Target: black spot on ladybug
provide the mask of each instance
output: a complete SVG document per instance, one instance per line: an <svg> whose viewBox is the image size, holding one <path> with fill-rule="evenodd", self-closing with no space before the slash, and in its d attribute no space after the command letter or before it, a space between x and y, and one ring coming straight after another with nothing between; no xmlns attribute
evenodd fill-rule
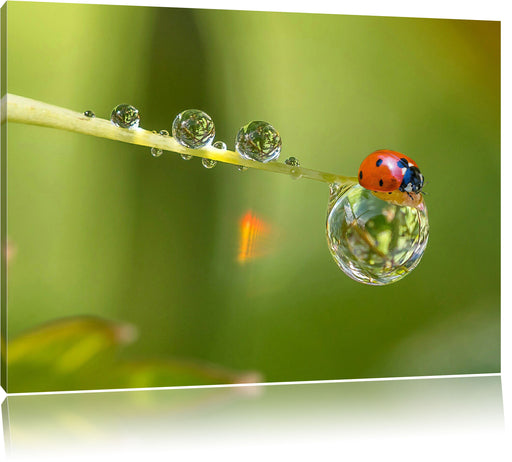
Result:
<svg viewBox="0 0 512 462"><path fill-rule="evenodd" d="M392 192L388 192L388 194L392 194Z"/></svg>
<svg viewBox="0 0 512 462"><path fill-rule="evenodd" d="M382 164L383 160L379 158L376 163L377 168L378 167Z"/></svg>
<svg viewBox="0 0 512 462"><path fill-rule="evenodd" d="M359 178L362 179L363 177L363 173L361 170L359 173Z"/></svg>
<svg viewBox="0 0 512 462"><path fill-rule="evenodd" d="M383 186L383 181L381 178L379 181L379 185L382 186Z"/></svg>

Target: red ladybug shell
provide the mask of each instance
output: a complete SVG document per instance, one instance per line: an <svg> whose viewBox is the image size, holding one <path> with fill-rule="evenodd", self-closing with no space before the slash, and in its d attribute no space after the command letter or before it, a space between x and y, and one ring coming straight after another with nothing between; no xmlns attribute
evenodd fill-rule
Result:
<svg viewBox="0 0 512 462"><path fill-rule="evenodd" d="M367 156L363 161L359 169L358 179L360 185L367 189L374 191L378 191L389 192L397 190L401 184L405 174L406 168L398 166L398 163L402 158L407 160L409 166L418 166L415 162L407 156L395 151L387 150L378 150Z"/></svg>

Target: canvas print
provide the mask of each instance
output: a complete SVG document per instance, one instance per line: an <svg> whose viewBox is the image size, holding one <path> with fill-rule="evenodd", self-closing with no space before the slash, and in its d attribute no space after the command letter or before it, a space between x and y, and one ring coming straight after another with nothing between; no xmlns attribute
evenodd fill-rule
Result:
<svg viewBox="0 0 512 462"><path fill-rule="evenodd" d="M100 5L8 2L2 8L2 221L2 387L9 393L133 388L489 373L500 371L500 22L494 21L384 17Z"/></svg>
<svg viewBox="0 0 512 462"><path fill-rule="evenodd" d="M326 382L272 386L257 385L225 387L191 387L176 389L154 389L118 392L11 395L4 400L1 407L4 424L5 445L11 461L29 461L76 460L78 453L82 460L135 460L141 454L150 460L172 460L187 452L187 460L199 460L195 451L199 450L201 455L227 453L242 442L244 454L249 440L262 454L278 442L288 453L299 450L304 454L303 440L319 460L329 460L333 450L331 441L335 439L340 449L364 460L368 454L368 447L381 453L382 445L361 444L370 440L401 437L401 444L393 444L393 460L407 461L418 445L408 445L413 433L429 441L419 460L427 460L441 453L440 444L448 435L454 450L465 460L475 460L475 445L460 444L462 436L478 443L477 448L490 452L493 460L503 459L503 451L500 446L487 446L486 435L503 434L503 406L500 376L471 377L407 380L375 380L360 382ZM446 445L439 460L448 460ZM249 460L255 460L252 448Z"/></svg>

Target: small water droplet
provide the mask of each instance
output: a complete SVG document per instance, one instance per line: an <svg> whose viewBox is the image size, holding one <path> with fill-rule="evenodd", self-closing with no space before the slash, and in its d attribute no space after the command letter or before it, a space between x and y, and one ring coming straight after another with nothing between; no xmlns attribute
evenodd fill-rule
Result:
<svg viewBox="0 0 512 462"><path fill-rule="evenodd" d="M169 132L166 130L160 130L158 133L163 136L169 136Z"/></svg>
<svg viewBox="0 0 512 462"><path fill-rule="evenodd" d="M240 172L244 172L248 170L248 167L242 165L238 165L237 168Z"/></svg>
<svg viewBox="0 0 512 462"><path fill-rule="evenodd" d="M302 176L302 171L300 168L300 163L298 159L294 157L290 157L285 160L285 164L291 166L290 173L293 179L300 179Z"/></svg>
<svg viewBox="0 0 512 462"><path fill-rule="evenodd" d="M205 168L210 169L214 168L217 165L217 161L211 159L203 158L202 159L202 164Z"/></svg>
<svg viewBox="0 0 512 462"><path fill-rule="evenodd" d="M124 128L138 128L140 120L140 116L138 110L134 107L130 105L126 104L120 104L114 108L111 114L111 120L113 124L119 127Z"/></svg>
<svg viewBox="0 0 512 462"><path fill-rule="evenodd" d="M300 167L300 163L298 159L294 157L290 157L285 160L285 164L296 167Z"/></svg>
<svg viewBox="0 0 512 462"><path fill-rule="evenodd" d="M86 117L93 118L95 117L95 113L93 111L87 110L83 113Z"/></svg>
<svg viewBox="0 0 512 462"><path fill-rule="evenodd" d="M150 151L152 156L157 157L161 156L163 154L163 150L155 147L152 147ZM157 134L157 131L155 130L152 131L153 134ZM163 134L160 132L164 131L165 133L165 130L163 130L159 132L159 134Z"/></svg>
<svg viewBox="0 0 512 462"><path fill-rule="evenodd" d="M193 156L192 155L184 154L180 154L180 155L182 159L187 161L191 160Z"/></svg>
<svg viewBox="0 0 512 462"><path fill-rule="evenodd" d="M177 115L172 124L172 135L181 145L195 149L207 146L213 141L215 134L215 129L213 121L210 116L201 110L194 109L190 109L184 111Z"/></svg>
<svg viewBox="0 0 512 462"><path fill-rule="evenodd" d="M220 150L227 150L227 144L222 141L215 141L217 142L213 143L213 147Z"/></svg>
<svg viewBox="0 0 512 462"><path fill-rule="evenodd" d="M242 127L237 134L235 142L235 149L243 158L265 163L277 159L280 153L282 142L279 133L269 123L261 121L253 121Z"/></svg>
<svg viewBox="0 0 512 462"><path fill-rule="evenodd" d="M293 180L294 179L298 179L302 178L302 171L299 167L295 167L290 170L290 174Z"/></svg>
<svg viewBox="0 0 512 462"><path fill-rule="evenodd" d="M400 280L417 266L422 257L428 241L429 229L427 210L424 201L417 207L395 205L376 197L369 191L357 184L346 187L332 186L327 218L327 239L330 252L339 267L350 277L356 281L371 285L386 285Z"/></svg>

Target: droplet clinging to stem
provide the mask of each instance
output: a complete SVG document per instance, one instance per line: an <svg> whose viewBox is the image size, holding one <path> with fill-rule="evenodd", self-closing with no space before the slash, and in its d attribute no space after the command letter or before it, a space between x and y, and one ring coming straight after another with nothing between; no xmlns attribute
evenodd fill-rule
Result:
<svg viewBox="0 0 512 462"><path fill-rule="evenodd" d="M272 125L263 121L252 121L241 128L236 136L235 145L235 149L243 158L259 162L266 163L278 158L281 150L281 138L279 134Z"/></svg>
<svg viewBox="0 0 512 462"><path fill-rule="evenodd" d="M195 156L206 159L234 164L242 171L248 167L295 176L300 176L330 184L331 193L327 221L327 238L330 252L338 265L346 274L357 281L373 285L383 285L398 281L415 268L421 259L428 240L429 227L426 206L420 194L414 203L406 204L392 198L393 193L382 198L358 185L355 178L304 168L289 163L265 162L267 158L255 162L252 157L240 157L240 143L236 152L221 149L220 145L212 149L208 148L214 137L214 126L207 121L201 125L205 130L199 135L205 148L189 147L180 139L167 136L161 132L160 136L138 127L140 118L137 109L127 105L118 105L112 113L110 121L18 96L7 94L7 121L24 123L61 129L179 153L185 160ZM277 136L273 135L262 144L257 140L252 142L261 150L276 159L281 149L281 140L276 131Z"/></svg>
<svg viewBox="0 0 512 462"><path fill-rule="evenodd" d="M211 144L215 136L215 128L214 123L210 116L201 110L194 109L190 109L184 111L177 115L172 124L172 135L178 142L184 146L195 149L201 148Z"/></svg>
<svg viewBox="0 0 512 462"><path fill-rule="evenodd" d="M113 124L119 127L124 128L138 128L140 120L140 116L138 110L134 107L130 105L126 104L118 104L113 110L111 114L111 120Z"/></svg>
<svg viewBox="0 0 512 462"><path fill-rule="evenodd" d="M416 207L397 205L378 198L370 191L358 185L348 186L333 185L329 202L326 233L330 253L343 272L356 281L372 285L386 285L400 280L417 266L422 257L428 241L429 229L427 211L424 201Z"/></svg>

